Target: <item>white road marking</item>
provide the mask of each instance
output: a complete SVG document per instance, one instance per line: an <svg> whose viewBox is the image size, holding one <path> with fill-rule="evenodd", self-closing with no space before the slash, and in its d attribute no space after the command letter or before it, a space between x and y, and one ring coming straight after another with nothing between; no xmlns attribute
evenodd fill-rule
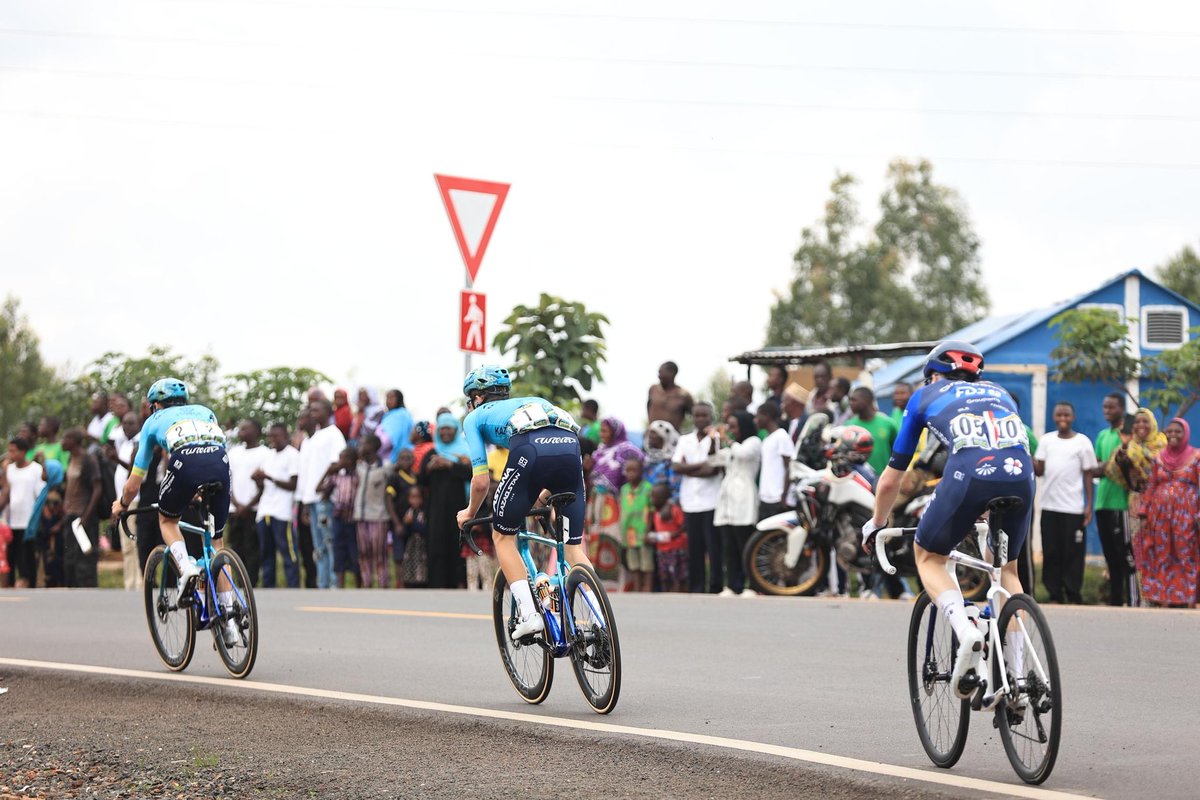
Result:
<svg viewBox="0 0 1200 800"><path fill-rule="evenodd" d="M306 612L401 616L465 619L492 621L492 615L454 612L426 611L391 609L358 608L309 606L298 606L296 610Z"/></svg>
<svg viewBox="0 0 1200 800"><path fill-rule="evenodd" d="M956 788L1037 800L1080 800L1081 795L1020 784L1010 784L942 772L935 772L777 745L676 731L632 727L609 723L570 719L516 712L272 683L88 665L0 657L0 665L213 686L231 690L243 690L408 708L418 710L487 718L523 723L702 745L776 756L792 760L851 770L877 776L885 776Z"/></svg>
<svg viewBox="0 0 1200 800"><path fill-rule="evenodd" d="M29 599L26 597L8 597L0 596L0 602L23 602Z"/></svg>

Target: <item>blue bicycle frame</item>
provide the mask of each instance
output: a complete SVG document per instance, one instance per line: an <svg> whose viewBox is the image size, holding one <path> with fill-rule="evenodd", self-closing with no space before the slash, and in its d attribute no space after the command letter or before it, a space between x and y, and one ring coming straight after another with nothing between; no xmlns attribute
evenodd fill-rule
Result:
<svg viewBox="0 0 1200 800"><path fill-rule="evenodd" d="M557 568L554 575L546 575L550 582L550 596L557 602L552 602L551 608L545 608L538 600L546 625L546 643L538 642L549 649L556 659L568 654L572 645L579 637L574 618L566 591L566 577L570 571L570 565L565 561L564 547L561 538L551 538L534 534L526 529L517 533L517 548L531 581L540 574L530 553L530 543L535 542L555 547ZM608 623L601 610L587 592L580 592L598 625L604 627ZM513 597L510 614L516 615L516 602Z"/></svg>

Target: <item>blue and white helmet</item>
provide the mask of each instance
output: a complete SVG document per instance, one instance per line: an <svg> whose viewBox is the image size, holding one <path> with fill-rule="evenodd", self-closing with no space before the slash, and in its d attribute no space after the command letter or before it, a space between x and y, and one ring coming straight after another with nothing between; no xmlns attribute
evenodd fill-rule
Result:
<svg viewBox="0 0 1200 800"><path fill-rule="evenodd" d="M490 393L500 391L508 391L512 385L512 381L507 369L494 365L483 365L472 370L464 379L463 390L464 395L468 397L473 393L478 392Z"/></svg>
<svg viewBox="0 0 1200 800"><path fill-rule="evenodd" d="M181 401L186 404L190 399L189 390L184 382L176 378L161 378L151 386L147 393L147 400L152 404L160 404L172 401Z"/></svg>

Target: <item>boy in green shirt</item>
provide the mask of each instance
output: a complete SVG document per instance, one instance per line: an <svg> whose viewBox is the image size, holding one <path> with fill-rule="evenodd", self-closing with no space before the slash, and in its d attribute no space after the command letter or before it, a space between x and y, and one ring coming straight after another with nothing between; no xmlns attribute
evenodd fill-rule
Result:
<svg viewBox="0 0 1200 800"><path fill-rule="evenodd" d="M632 577L632 591L651 592L655 565L654 545L646 542L646 533L651 504L651 486L643 478L643 463L635 458L630 458L625 462L623 470L626 480L619 493L621 512L621 533L625 564Z"/></svg>
<svg viewBox="0 0 1200 800"><path fill-rule="evenodd" d="M1099 480L1094 503L1096 522L1109 572L1109 605L1128 605L1137 593L1135 570L1131 563L1131 550L1127 532L1126 515L1128 508L1127 490L1105 476L1105 467L1128 436L1123 431L1126 425L1125 396L1117 391L1104 397L1102 412L1109 425L1095 437L1094 451L1099 465L1093 473Z"/></svg>

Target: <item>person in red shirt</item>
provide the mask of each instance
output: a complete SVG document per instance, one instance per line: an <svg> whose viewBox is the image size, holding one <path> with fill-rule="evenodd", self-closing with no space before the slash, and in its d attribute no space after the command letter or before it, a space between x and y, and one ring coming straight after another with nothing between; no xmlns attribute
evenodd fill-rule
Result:
<svg viewBox="0 0 1200 800"><path fill-rule="evenodd" d="M657 551L657 559L660 584L663 591L686 592L688 583L688 541L683 510L671 500L671 491L669 483L661 482L654 485L651 490L651 506L647 531L647 539L655 544Z"/></svg>

